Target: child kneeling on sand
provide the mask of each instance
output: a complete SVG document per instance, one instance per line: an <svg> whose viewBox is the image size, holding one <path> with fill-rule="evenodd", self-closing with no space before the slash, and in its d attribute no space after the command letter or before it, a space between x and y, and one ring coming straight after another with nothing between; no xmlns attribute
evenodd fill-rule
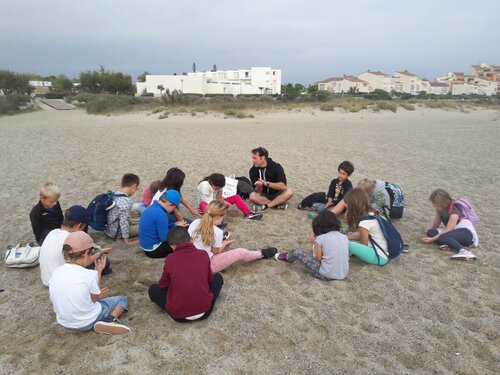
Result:
<svg viewBox="0 0 500 375"><path fill-rule="evenodd" d="M101 275L106 263L106 257L99 251L94 251L94 244L92 238L83 231L77 231L69 234L64 243L63 252L66 263L54 270L49 281L49 291L57 322L66 329L83 332L93 330L99 333L112 334L128 333L130 329L125 325L117 320L128 308L127 296L118 296L108 297L110 293L109 288L100 288ZM95 271L85 268L95 262Z"/></svg>
<svg viewBox="0 0 500 375"><path fill-rule="evenodd" d="M436 189L431 194L429 198L436 212L431 228L427 229L426 236L422 240L426 243L438 242L441 250L452 250L457 253L451 256L451 260L476 260L476 256L470 251L465 249L464 246L470 246L477 247L479 243L478 236L474 226L470 220L464 216L462 211L459 205L455 204L449 193L441 189ZM439 228L442 222L446 228Z"/></svg>
<svg viewBox="0 0 500 375"><path fill-rule="evenodd" d="M330 211L326 210L319 212L318 216L314 219L312 225L313 233L311 237L311 242L313 246L314 257L312 257L299 247L295 247L290 253L285 252L277 254L274 259L285 262L292 263L298 260L304 264L311 275L319 279L328 280L340 280L346 278L349 270L349 264L348 237L339 232L340 228L340 220Z"/></svg>
<svg viewBox="0 0 500 375"><path fill-rule="evenodd" d="M223 285L223 279L220 273L212 273L210 266L210 259L207 253L198 249L194 246L187 230L181 227L176 227L169 231L168 241L174 252L165 259L163 272L158 284L154 284L149 287L149 298L166 311L175 320L183 323L201 320L209 318L216 300Z"/></svg>

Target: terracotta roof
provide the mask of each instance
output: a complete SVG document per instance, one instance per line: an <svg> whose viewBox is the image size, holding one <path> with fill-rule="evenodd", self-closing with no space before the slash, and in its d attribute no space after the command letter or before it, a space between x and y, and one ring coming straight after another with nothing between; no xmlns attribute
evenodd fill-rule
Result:
<svg viewBox="0 0 500 375"><path fill-rule="evenodd" d="M343 78L352 82L369 83L365 81L353 76L344 76Z"/></svg>
<svg viewBox="0 0 500 375"><path fill-rule="evenodd" d="M316 84L321 83L327 83L333 81L340 81L344 79L344 77L331 77L329 78L328 78L324 80L316 82Z"/></svg>
<svg viewBox="0 0 500 375"><path fill-rule="evenodd" d="M375 75L386 76L384 77L389 77L391 76L380 71L371 71L369 70L364 73L370 73Z"/></svg>
<svg viewBox="0 0 500 375"><path fill-rule="evenodd" d="M416 75L405 70L406 71L396 71L396 73L402 74L404 75L416 77Z"/></svg>

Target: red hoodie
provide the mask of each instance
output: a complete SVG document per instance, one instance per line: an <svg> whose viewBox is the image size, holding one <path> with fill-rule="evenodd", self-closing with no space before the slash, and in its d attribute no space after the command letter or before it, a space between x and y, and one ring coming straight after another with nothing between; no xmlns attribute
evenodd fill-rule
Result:
<svg viewBox="0 0 500 375"><path fill-rule="evenodd" d="M192 243L183 243L178 245L175 251L166 258L162 275L159 282L159 286L164 289L168 289L166 304L165 309L173 318L179 319L188 317L203 313L209 310L212 304L213 296L209 289L209 285L213 279L210 259L208 255L205 251L197 249Z"/></svg>

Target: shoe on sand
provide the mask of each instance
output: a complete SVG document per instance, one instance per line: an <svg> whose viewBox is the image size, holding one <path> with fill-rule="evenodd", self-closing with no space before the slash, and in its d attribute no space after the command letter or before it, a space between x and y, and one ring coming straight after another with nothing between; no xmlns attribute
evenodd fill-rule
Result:
<svg viewBox="0 0 500 375"><path fill-rule="evenodd" d="M223 234L223 240L226 240L230 238L231 233L228 231L224 231Z"/></svg>
<svg viewBox="0 0 500 375"><path fill-rule="evenodd" d="M463 249L462 249L456 254L451 256L450 259L453 260L475 261L476 260L476 256L471 252L467 250Z"/></svg>
<svg viewBox="0 0 500 375"><path fill-rule="evenodd" d="M274 257L275 259L275 260L287 263L295 263L293 262L289 261L287 257L289 253L287 252L284 252L280 253L276 253Z"/></svg>
<svg viewBox="0 0 500 375"><path fill-rule="evenodd" d="M440 251L447 252L455 252L447 245L440 245L439 247Z"/></svg>
<svg viewBox="0 0 500 375"><path fill-rule="evenodd" d="M263 259L273 258L278 251L277 248L273 247L268 247L270 248L266 248L260 249L260 250L263 256L262 260Z"/></svg>
<svg viewBox="0 0 500 375"><path fill-rule="evenodd" d="M122 323L112 316L107 316L103 321L99 321L94 324L94 332L101 333L111 335L122 334L130 332L130 328Z"/></svg>
<svg viewBox="0 0 500 375"><path fill-rule="evenodd" d="M254 220L261 220L263 216L263 214L261 213L257 213L251 212L245 215L244 216L245 219Z"/></svg>
<svg viewBox="0 0 500 375"><path fill-rule="evenodd" d="M256 204L254 205L253 206L253 212L257 212L266 210L268 207L268 206L264 204L262 205Z"/></svg>

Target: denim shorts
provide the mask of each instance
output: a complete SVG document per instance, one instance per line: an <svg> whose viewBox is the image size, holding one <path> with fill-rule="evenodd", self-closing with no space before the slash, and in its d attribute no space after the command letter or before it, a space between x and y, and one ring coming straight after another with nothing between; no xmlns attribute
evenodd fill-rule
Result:
<svg viewBox="0 0 500 375"><path fill-rule="evenodd" d="M114 308L118 306L122 306L128 312L128 300L126 296L120 295L118 296L113 296L98 300L97 302L101 304L102 308L101 312L95 320L95 321L88 325L88 326L77 329L79 331L88 331L92 330L95 323L102 320L108 316L112 312Z"/></svg>

